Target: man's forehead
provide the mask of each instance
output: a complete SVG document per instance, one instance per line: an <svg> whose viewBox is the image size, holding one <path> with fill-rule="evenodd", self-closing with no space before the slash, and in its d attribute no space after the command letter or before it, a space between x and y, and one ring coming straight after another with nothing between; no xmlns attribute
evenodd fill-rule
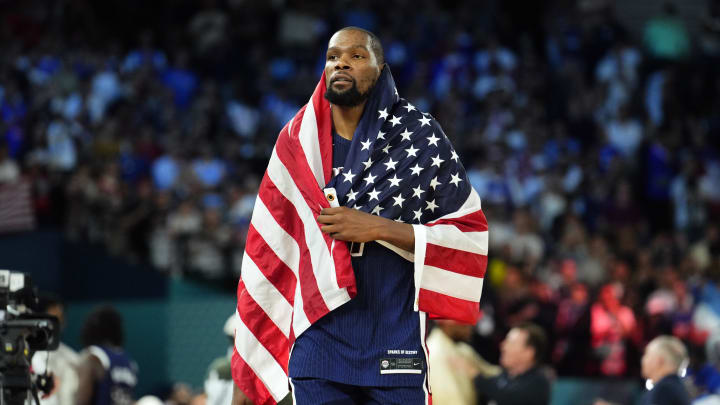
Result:
<svg viewBox="0 0 720 405"><path fill-rule="evenodd" d="M331 38L328 44L328 49L333 48L346 48L361 47L369 50L370 46L370 37L364 32L356 30L343 30L335 33Z"/></svg>

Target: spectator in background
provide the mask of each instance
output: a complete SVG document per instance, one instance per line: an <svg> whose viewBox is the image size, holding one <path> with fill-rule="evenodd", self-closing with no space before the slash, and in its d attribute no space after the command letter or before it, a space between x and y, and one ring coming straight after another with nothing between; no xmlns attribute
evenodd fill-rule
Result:
<svg viewBox="0 0 720 405"><path fill-rule="evenodd" d="M61 341L56 351L39 351L34 354L31 364L34 374L43 374L47 371L53 374L55 387L53 392L48 397L42 397L40 401L41 405L75 405L75 396L79 385L78 370L80 357L77 352ZM65 307L63 302L57 297L51 294L42 294L41 299L40 312L57 317L60 325L60 331L64 330L65 322L64 311Z"/></svg>
<svg viewBox="0 0 720 405"><path fill-rule="evenodd" d="M498 375L483 375L480 368L471 366L466 362L462 363L464 372L474 379L474 384L481 404L490 403L501 405L546 405L550 403L551 383L546 371L541 368L543 360L547 347L547 339L545 333L541 328L533 324L525 323L516 326L510 330L501 345L500 365L503 371Z"/></svg>
<svg viewBox="0 0 720 405"><path fill-rule="evenodd" d="M20 169L17 163L10 157L9 153L9 149L5 143L0 143L0 185L8 183L13 183L17 181L20 177Z"/></svg>
<svg viewBox="0 0 720 405"><path fill-rule="evenodd" d="M207 376L204 385L205 392L207 396L207 405L227 405L231 402L234 384L231 373L231 360L234 347L234 343L236 323L240 320L234 312L227 320L223 327L223 333L228 339L229 344L226 355L215 359L209 366Z"/></svg>
<svg viewBox="0 0 720 405"><path fill-rule="evenodd" d="M589 375L590 369L590 303L588 290L586 285L582 283L576 283L570 287L570 296L559 303L555 327L556 341L553 353L553 359L559 374L577 376Z"/></svg>
<svg viewBox="0 0 720 405"><path fill-rule="evenodd" d="M680 340L671 336L663 335L654 339L647 345L642 360L642 376L650 380L650 391L644 396L643 405L690 405L690 397L680 377L684 375L688 362L687 350Z"/></svg>
<svg viewBox="0 0 720 405"><path fill-rule="evenodd" d="M591 308L591 343L596 356L600 375L607 376L623 376L628 369L627 358L628 346L636 335L636 322L634 314L630 308L621 304L623 293L623 286L617 283L604 285L598 294L598 298Z"/></svg>
<svg viewBox="0 0 720 405"><path fill-rule="evenodd" d="M459 323L449 320L438 320L435 327L430 333L426 343L428 348L428 352L432 354L429 359L429 368L433 371L429 375L432 392L432 402L437 405L474 405L478 400L473 381L463 369L470 367L473 371L477 370L482 375L486 377L497 376L501 371L499 367L490 365L475 352L466 342L470 339L473 326ZM458 362L468 363L458 366Z"/></svg>
<svg viewBox="0 0 720 405"><path fill-rule="evenodd" d="M80 405L132 405L134 400L134 389L137 382L138 366L123 349L124 339L123 321L121 316L113 307L105 305L96 309L87 317L82 329L82 339L85 350L81 353L81 360L78 368L79 382L75 404Z"/></svg>

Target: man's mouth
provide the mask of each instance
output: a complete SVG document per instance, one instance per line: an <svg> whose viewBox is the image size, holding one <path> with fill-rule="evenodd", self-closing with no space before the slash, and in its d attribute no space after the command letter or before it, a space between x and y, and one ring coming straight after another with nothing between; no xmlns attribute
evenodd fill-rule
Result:
<svg viewBox="0 0 720 405"><path fill-rule="evenodd" d="M339 75L332 78L331 83L342 82L352 83L353 81L351 77L343 75Z"/></svg>

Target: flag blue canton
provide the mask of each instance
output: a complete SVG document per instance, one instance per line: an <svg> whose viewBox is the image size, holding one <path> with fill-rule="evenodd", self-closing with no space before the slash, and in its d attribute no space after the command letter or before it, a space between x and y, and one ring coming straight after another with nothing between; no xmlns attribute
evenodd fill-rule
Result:
<svg viewBox="0 0 720 405"><path fill-rule="evenodd" d="M429 114L421 112L405 99L399 97L388 67L385 67L367 103L362 117L355 132L347 158L343 166L333 171L334 175L328 185L335 188L342 205L405 223L426 223L458 210L468 197L471 190L465 171L456 152L437 121Z"/></svg>

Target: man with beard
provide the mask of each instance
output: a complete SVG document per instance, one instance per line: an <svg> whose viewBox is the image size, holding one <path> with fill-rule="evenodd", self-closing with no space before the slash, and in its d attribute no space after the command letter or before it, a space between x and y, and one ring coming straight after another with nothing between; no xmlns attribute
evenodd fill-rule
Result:
<svg viewBox="0 0 720 405"><path fill-rule="evenodd" d="M257 404L273 404L285 396L288 376L295 404L364 403L426 404L431 400L427 380L426 315L472 323L477 319L487 252L487 224L476 192L470 187L459 159L438 123L398 95L377 36L365 30L349 26L335 33L329 41L324 75L308 105L281 131L258 196L249 233L238 292L238 322L232 366L236 384L233 404L248 403L245 393ZM297 274L298 282L284 290L284 279ZM277 233L289 236L273 244ZM272 261L277 256L282 264Z"/></svg>

